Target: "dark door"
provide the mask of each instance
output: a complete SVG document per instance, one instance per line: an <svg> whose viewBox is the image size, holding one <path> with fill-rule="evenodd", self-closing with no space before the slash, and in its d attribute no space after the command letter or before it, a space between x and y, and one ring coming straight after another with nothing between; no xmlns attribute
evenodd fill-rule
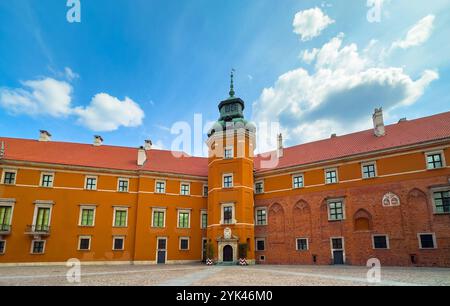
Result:
<svg viewBox="0 0 450 306"><path fill-rule="evenodd" d="M159 238L158 241L157 245L158 249L157 250L157 263L160 264L165 264L166 260L166 244L167 240L164 238Z"/></svg>
<svg viewBox="0 0 450 306"><path fill-rule="evenodd" d="M333 263L333 264L338 265L343 265L344 263L344 256L343 239L341 238L334 238L333 237L332 242Z"/></svg>
<svg viewBox="0 0 450 306"><path fill-rule="evenodd" d="M223 249L223 261L226 262L232 262L233 260L233 249L230 245L226 245Z"/></svg>
<svg viewBox="0 0 450 306"><path fill-rule="evenodd" d="M202 244L202 261L205 262L207 258L207 239L203 239Z"/></svg>

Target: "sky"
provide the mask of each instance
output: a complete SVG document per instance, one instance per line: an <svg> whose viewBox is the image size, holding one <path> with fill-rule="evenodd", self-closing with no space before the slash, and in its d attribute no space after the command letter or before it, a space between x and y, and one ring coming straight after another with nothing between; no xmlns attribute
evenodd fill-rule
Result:
<svg viewBox="0 0 450 306"><path fill-rule="evenodd" d="M151 139L156 148L170 149L177 135L172 128L176 122L186 122L194 128L194 114L202 114L202 126L219 118L217 104L228 97L230 70L235 68L235 93L246 102L245 117L257 124L264 122L279 122L286 147L329 137L333 133L341 135L372 127L371 115L375 107L383 107L386 125L405 117L409 119L450 111L450 2L446 0L421 1L417 0L356 0L336 1L288 0L80 0L80 22L69 22L67 16L71 9L65 0L0 0L0 136L37 139L39 129L48 130L56 141L92 143L94 135L102 135L106 144L137 147L143 144L145 139ZM187 152L198 156L203 153Z"/></svg>

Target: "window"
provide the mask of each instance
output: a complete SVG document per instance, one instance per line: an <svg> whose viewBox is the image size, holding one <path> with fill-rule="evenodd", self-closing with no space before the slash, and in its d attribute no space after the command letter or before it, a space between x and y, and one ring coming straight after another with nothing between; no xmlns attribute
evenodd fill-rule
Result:
<svg viewBox="0 0 450 306"><path fill-rule="evenodd" d="M37 208L36 215L34 222L34 231L39 232L48 232L49 230L50 221L51 209L50 207L36 206L36 210Z"/></svg>
<svg viewBox="0 0 450 306"><path fill-rule="evenodd" d="M255 183L255 192L256 194L260 194L264 193L264 183L261 181Z"/></svg>
<svg viewBox="0 0 450 306"><path fill-rule="evenodd" d="M304 186L304 179L303 175L295 175L297 176L293 176L293 187L294 189L303 188Z"/></svg>
<svg viewBox="0 0 450 306"><path fill-rule="evenodd" d="M180 250L185 251L189 250L189 238L180 238L180 242L179 247Z"/></svg>
<svg viewBox="0 0 450 306"><path fill-rule="evenodd" d="M97 177L86 177L86 181L85 188L87 190L96 190L97 188Z"/></svg>
<svg viewBox="0 0 450 306"><path fill-rule="evenodd" d="M53 187L54 175L55 174L47 173L43 173L41 177L41 187L45 187L49 188Z"/></svg>
<svg viewBox="0 0 450 306"><path fill-rule="evenodd" d="M223 177L223 188L232 188L233 186L233 175L231 174L225 174Z"/></svg>
<svg viewBox="0 0 450 306"><path fill-rule="evenodd" d="M31 252L33 254L44 254L45 248L45 241L43 240L34 240L32 241Z"/></svg>
<svg viewBox="0 0 450 306"><path fill-rule="evenodd" d="M123 251L124 249L124 237L120 236L121 237L113 237L113 250L116 251Z"/></svg>
<svg viewBox="0 0 450 306"><path fill-rule="evenodd" d="M330 169L325 171L326 180L326 184L333 184L338 182L337 170L335 169Z"/></svg>
<svg viewBox="0 0 450 306"><path fill-rule="evenodd" d="M435 249L436 247L436 241L435 234L418 234L419 242L420 249Z"/></svg>
<svg viewBox="0 0 450 306"><path fill-rule="evenodd" d="M190 184L188 183L181 183L181 190L180 194L185 196L190 195Z"/></svg>
<svg viewBox="0 0 450 306"><path fill-rule="evenodd" d="M201 227L202 229L206 229L208 225L208 215L206 211L202 211L201 214Z"/></svg>
<svg viewBox="0 0 450 306"><path fill-rule="evenodd" d="M232 224L233 220L233 207L229 206L225 206L223 209L223 213L224 217L223 222L224 220L224 224Z"/></svg>
<svg viewBox="0 0 450 306"><path fill-rule="evenodd" d="M152 227L159 228L164 228L165 226L165 210L161 209L154 209L153 212Z"/></svg>
<svg viewBox="0 0 450 306"><path fill-rule="evenodd" d="M7 185L14 185L16 182L16 176L17 172L15 171L5 171L3 175L3 183Z"/></svg>
<svg viewBox="0 0 450 306"><path fill-rule="evenodd" d="M376 249L389 249L389 247L388 236L384 235L374 235L373 238L373 248Z"/></svg>
<svg viewBox="0 0 450 306"><path fill-rule="evenodd" d="M4 240L0 240L0 255L4 254L5 253L6 245L6 241Z"/></svg>
<svg viewBox="0 0 450 306"><path fill-rule="evenodd" d="M10 230L12 214L12 206L0 206L0 232L5 232L5 231L9 232Z"/></svg>
<svg viewBox="0 0 450 306"><path fill-rule="evenodd" d="M227 159L232 159L234 154L233 155L234 151L233 153L233 147L227 147L226 149L225 147L224 154L224 158Z"/></svg>
<svg viewBox="0 0 450 306"><path fill-rule="evenodd" d="M365 179L372 178L376 177L376 167L375 163L369 163L367 164L363 164L362 166L363 178Z"/></svg>
<svg viewBox="0 0 450 306"><path fill-rule="evenodd" d="M208 197L209 192L208 185L203 185L203 197Z"/></svg>
<svg viewBox="0 0 450 306"><path fill-rule="evenodd" d="M156 189L155 187L156 193L164 194L166 191L166 182L164 181L156 181Z"/></svg>
<svg viewBox="0 0 450 306"><path fill-rule="evenodd" d="M129 186L129 180L127 179L119 179L118 182L118 191L121 192L128 192Z"/></svg>
<svg viewBox="0 0 450 306"><path fill-rule="evenodd" d="M188 211L179 211L178 214L178 228L189 228L190 218L190 212Z"/></svg>
<svg viewBox="0 0 450 306"><path fill-rule="evenodd" d="M114 227L127 227L127 217L128 209L124 208L115 208L114 211L114 221L113 223Z"/></svg>
<svg viewBox="0 0 450 306"><path fill-rule="evenodd" d="M256 241L256 251L265 251L265 239L261 238L257 238Z"/></svg>
<svg viewBox="0 0 450 306"><path fill-rule="evenodd" d="M256 209L256 225L267 225L267 212L266 208L258 208L260 209Z"/></svg>
<svg viewBox="0 0 450 306"><path fill-rule="evenodd" d="M306 238L297 238L296 241L296 250L299 251L307 251L309 248L308 239Z"/></svg>
<svg viewBox="0 0 450 306"><path fill-rule="evenodd" d="M448 191L444 191L434 192L434 197L433 195L435 209L435 213L450 213L450 190L446 190Z"/></svg>
<svg viewBox="0 0 450 306"><path fill-rule="evenodd" d="M94 226L95 220L95 207L89 206L82 206L81 209L79 224L81 226L90 227Z"/></svg>
<svg viewBox="0 0 450 306"><path fill-rule="evenodd" d="M426 156L427 164L427 168L430 169L434 169L443 168L444 164L441 153L427 153Z"/></svg>
<svg viewBox="0 0 450 306"><path fill-rule="evenodd" d="M79 239L78 250L81 251L89 251L90 249L91 241L91 237L89 236L80 236Z"/></svg>
<svg viewBox="0 0 450 306"><path fill-rule="evenodd" d="M344 218L344 206L342 201L329 201L328 203L329 217L329 221L334 221L343 220Z"/></svg>

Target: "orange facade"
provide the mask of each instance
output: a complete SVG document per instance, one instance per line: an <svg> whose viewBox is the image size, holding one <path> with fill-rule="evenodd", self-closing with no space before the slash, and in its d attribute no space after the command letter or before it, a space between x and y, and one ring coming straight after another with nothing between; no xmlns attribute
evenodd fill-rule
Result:
<svg viewBox="0 0 450 306"><path fill-rule="evenodd" d="M150 147L136 149L107 146L53 142L48 139L37 141L0 137L5 149L0 156L0 264L61 263L75 257L86 263L130 263L141 264L198 262L208 257L218 262L236 262L243 256L251 263L310 264L327 264L340 263L364 265L369 258L379 258L383 264L396 265L450 266L450 113L387 126L385 134L377 135L372 130L284 149L281 142L271 157L276 156L277 165L267 169L261 166L264 155L254 156L255 132L253 126L245 127L242 118L243 102L233 97L221 103L220 109L223 120L216 124L207 141L210 151L208 159L174 156L172 152L155 150ZM226 131L219 131L222 122L228 122Z"/></svg>

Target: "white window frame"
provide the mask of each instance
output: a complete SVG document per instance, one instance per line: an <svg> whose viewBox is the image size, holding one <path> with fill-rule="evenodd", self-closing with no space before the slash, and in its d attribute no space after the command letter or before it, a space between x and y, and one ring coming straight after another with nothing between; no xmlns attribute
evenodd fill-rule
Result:
<svg viewBox="0 0 450 306"><path fill-rule="evenodd" d="M77 251L84 252L89 252L91 250L92 244L92 236L88 235L82 235L78 237L78 242ZM88 239L89 241L89 248L87 249L82 249L80 248L82 239Z"/></svg>
<svg viewBox="0 0 450 306"><path fill-rule="evenodd" d="M386 234L373 234L372 237L372 246L373 250L388 250L390 249L390 245L389 236ZM385 237L386 239L386 248L376 248L375 245L375 237Z"/></svg>
<svg viewBox="0 0 450 306"><path fill-rule="evenodd" d="M304 175L303 173L299 173L297 174L293 174L292 177L292 189L301 189L305 187L305 180ZM296 177L301 177L302 179L302 186L300 187L295 187L295 183L294 182Z"/></svg>
<svg viewBox="0 0 450 306"><path fill-rule="evenodd" d="M40 239L33 239L31 242L30 254L33 255L44 255L46 250L46 240ZM34 243L36 242L43 242L43 248L42 253L35 253L33 252L34 248Z"/></svg>
<svg viewBox="0 0 450 306"><path fill-rule="evenodd" d="M191 194L191 183L189 182L181 182L180 185L180 195L183 196L190 196ZM189 193L185 194L182 193L183 185L187 185L188 187L188 192Z"/></svg>
<svg viewBox="0 0 450 306"><path fill-rule="evenodd" d="M255 194L263 194L265 193L264 186L264 180L259 180L255 182L255 188L254 186ZM261 192L257 192L257 184L261 184L262 188L262 191Z"/></svg>
<svg viewBox="0 0 450 306"><path fill-rule="evenodd" d="M450 194L450 186L446 186L448 187L433 188L430 190L431 194L431 201L433 208L433 214L440 215L449 215L450 213L448 212L437 212L436 207L434 196L434 193L439 192L449 192Z"/></svg>
<svg viewBox="0 0 450 306"><path fill-rule="evenodd" d="M232 225L237 223L237 222L235 214L235 203L225 203L221 204L221 217L220 224L223 225ZM224 208L227 207L232 207L232 219L231 223L225 223L224 220Z"/></svg>
<svg viewBox="0 0 450 306"><path fill-rule="evenodd" d="M130 182L129 178L118 178L117 183L117 191L121 193L129 193L130 187ZM125 191L121 191L120 188L120 182L122 181L126 181L127 183L127 190Z"/></svg>
<svg viewBox="0 0 450 306"><path fill-rule="evenodd" d="M13 216L14 212L15 200L13 199L0 199L0 207L11 207L11 213L10 217L9 224L12 225Z"/></svg>
<svg viewBox="0 0 450 306"><path fill-rule="evenodd" d="M342 251L343 253L343 257L344 265L346 262L346 255L345 242L345 238L342 236L338 236L334 237L330 237L330 241L331 255L332 260L334 261L334 251ZM333 246L333 239L341 239L342 245L342 249L334 249Z"/></svg>
<svg viewBox="0 0 450 306"><path fill-rule="evenodd" d="M85 178L84 189L88 191L96 191L98 188L98 176L88 175L86 175ZM87 183L88 179L95 179L95 188L93 189L88 189L87 187Z"/></svg>
<svg viewBox="0 0 450 306"><path fill-rule="evenodd" d="M207 229L208 225L207 223L205 227L203 225L202 219L203 221L203 215L206 215L208 219L208 211L206 210L201 210L200 215L200 229Z"/></svg>
<svg viewBox="0 0 450 306"><path fill-rule="evenodd" d="M309 238L303 237L297 237L295 241L296 249L296 251L302 252L306 252L309 251ZM300 250L298 247L298 240L306 240L306 248L307 246L306 250Z"/></svg>
<svg viewBox="0 0 450 306"><path fill-rule="evenodd" d="M338 168L328 168L324 170L325 180L325 184L327 185L331 185L339 183L339 175ZM327 180L327 172L332 172L333 170L336 174L336 182L328 183Z"/></svg>
<svg viewBox="0 0 450 306"><path fill-rule="evenodd" d="M189 209L178 209L177 212L177 228L180 229L190 229L191 227L191 210ZM180 213L188 213L188 227L180 227Z"/></svg>
<svg viewBox="0 0 450 306"><path fill-rule="evenodd" d="M446 162L445 157L444 150L436 150L438 151L433 151L425 152L425 161L426 169L429 170L434 170L446 168ZM435 154L440 154L441 157L442 167L438 168L429 168L428 161L428 156L433 155L437 155Z"/></svg>
<svg viewBox="0 0 450 306"><path fill-rule="evenodd" d="M232 173L224 173L222 176L222 188L225 189L230 189L234 188L234 174ZM231 176L231 187L225 187L225 177L228 177Z"/></svg>
<svg viewBox="0 0 450 306"><path fill-rule="evenodd" d="M36 225L38 212L39 208L48 208L50 209L49 216L48 227L50 227L51 226L52 214L54 204L52 203L35 203L32 226L35 227Z"/></svg>
<svg viewBox="0 0 450 306"><path fill-rule="evenodd" d="M331 222L337 222L346 220L346 208L345 199L341 198L337 198L335 199L328 199L327 201L327 205L328 221ZM331 219L331 213L329 204L331 203L335 203L336 202L341 202L342 204L342 219Z"/></svg>
<svg viewBox="0 0 450 306"><path fill-rule="evenodd" d="M118 236L113 236L112 243L112 251L124 251L125 249L125 236L121 235L116 235ZM115 249L115 243L116 239L122 239L123 241L122 245L122 249Z"/></svg>
<svg viewBox="0 0 450 306"><path fill-rule="evenodd" d="M117 228L127 228L128 226L129 208L127 207L116 206L113 210L113 220L112 227ZM126 222L125 226L117 226L115 225L116 217L116 212L119 211L125 211L126 213Z"/></svg>
<svg viewBox="0 0 450 306"><path fill-rule="evenodd" d="M166 227L166 221L167 209L165 208L159 208L154 207L152 210L151 215L152 213L151 220L151 227L157 229L162 229ZM163 212L164 214L163 223L163 227L159 227L155 226L154 213L156 212Z"/></svg>
<svg viewBox="0 0 450 306"><path fill-rule="evenodd" d="M5 168L4 168L2 172L1 183L3 185L9 186L13 186L16 185L17 181L17 177L18 171L17 169ZM15 174L14 178L14 182L11 184L5 184L5 179L6 173L13 173Z"/></svg>
<svg viewBox="0 0 450 306"><path fill-rule="evenodd" d="M155 194L166 194L167 192L167 184L166 180L155 180ZM164 192L158 192L157 187L158 183L163 183L164 185Z"/></svg>
<svg viewBox="0 0 450 306"><path fill-rule="evenodd" d="M7 240L5 239L0 239L0 242L3 242L4 243L4 247L2 252L0 252L0 255L4 255L6 252Z"/></svg>
<svg viewBox="0 0 450 306"><path fill-rule="evenodd" d="M179 251L186 252L186 251L190 251L190 237L179 237ZM187 240L188 242L188 248L186 249L182 249L181 246L181 241L183 240Z"/></svg>
<svg viewBox="0 0 450 306"><path fill-rule="evenodd" d="M256 207L255 210L255 226L267 226L268 224L268 211L267 207ZM265 211L266 213L266 222L263 224L258 224L258 211Z"/></svg>
<svg viewBox="0 0 450 306"><path fill-rule="evenodd" d="M258 252L262 252L266 251L266 239L264 238L255 238L255 251ZM264 243L264 250L262 250L258 249L258 243L259 241L263 241Z"/></svg>
<svg viewBox="0 0 450 306"><path fill-rule="evenodd" d="M433 232L426 233L422 232L423 233L417 233L417 236L419 245L419 249L422 250L434 250L438 249L437 241L436 236L437 235ZM421 236L424 235L432 235L434 247L432 248L423 248L422 245Z"/></svg>
<svg viewBox="0 0 450 306"><path fill-rule="evenodd" d="M223 158L227 160L234 159L234 146L228 146L224 148L224 156ZM227 157L227 151L230 151L231 149L231 157Z"/></svg>
<svg viewBox="0 0 450 306"><path fill-rule="evenodd" d="M369 162L365 162L361 163L361 172L362 178L366 180L367 179L373 179L378 177L378 175L377 162L375 161L367 161ZM375 176L373 177L364 177L364 167L366 166L370 166L372 165L374 166Z"/></svg>
<svg viewBox="0 0 450 306"><path fill-rule="evenodd" d="M80 206L79 215L79 219L78 226L81 227L86 227L90 228L91 227L95 227L96 213L96 205L82 205ZM93 225L82 225L82 214L83 210L94 210L93 217Z"/></svg>
<svg viewBox="0 0 450 306"><path fill-rule="evenodd" d="M40 187L45 188L53 188L54 186L55 177L55 173L53 172L41 172L40 181ZM52 182L50 186L44 186L43 184L43 180L44 176L48 175L46 176L52 176Z"/></svg>

